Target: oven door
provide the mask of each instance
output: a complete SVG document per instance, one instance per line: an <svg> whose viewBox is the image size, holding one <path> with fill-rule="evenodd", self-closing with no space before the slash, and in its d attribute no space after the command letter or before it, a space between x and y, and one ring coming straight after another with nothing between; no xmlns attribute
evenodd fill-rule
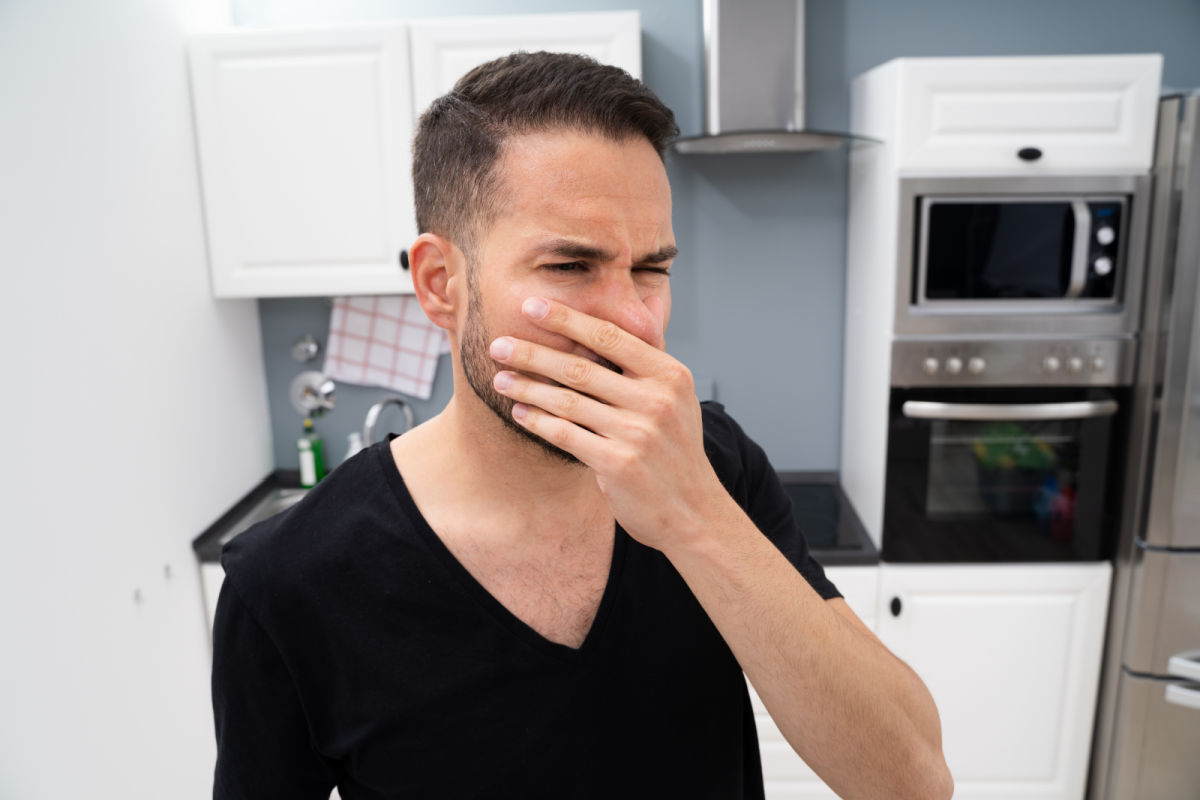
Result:
<svg viewBox="0 0 1200 800"><path fill-rule="evenodd" d="M1123 424L1125 399L1120 390L1085 388L893 390L891 397L882 545L885 562L971 562L1092 561L1110 557L1118 510L1112 506L1120 493L1113 490L1123 456L1113 450L1122 438L1114 433Z"/></svg>

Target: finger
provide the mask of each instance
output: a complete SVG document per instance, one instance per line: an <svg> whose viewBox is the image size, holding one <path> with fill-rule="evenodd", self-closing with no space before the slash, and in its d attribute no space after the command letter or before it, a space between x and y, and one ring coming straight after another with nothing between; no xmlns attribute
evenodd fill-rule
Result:
<svg viewBox="0 0 1200 800"><path fill-rule="evenodd" d="M511 337L501 337L491 342L490 353L495 360L508 367L536 377L543 377L607 403L627 407L635 403L638 397L637 386L628 378L589 359L552 348Z"/></svg>
<svg viewBox="0 0 1200 800"><path fill-rule="evenodd" d="M667 356L663 351L626 331L614 323L590 316L558 302L535 297L527 299L521 307L526 316L547 330L566 336L625 369L640 375L653 374Z"/></svg>
<svg viewBox="0 0 1200 800"><path fill-rule="evenodd" d="M596 400L575 390L539 382L513 372L504 370L497 373L493 381L495 389L505 396L524 404L535 406L553 415L584 427L602 436L610 437L619 432L621 423L619 412L611 406Z"/></svg>
<svg viewBox="0 0 1200 800"><path fill-rule="evenodd" d="M602 437L572 422L553 415L542 409L522 403L516 403L511 411L515 422L552 445L574 456L585 465L594 468L599 461L605 441Z"/></svg>

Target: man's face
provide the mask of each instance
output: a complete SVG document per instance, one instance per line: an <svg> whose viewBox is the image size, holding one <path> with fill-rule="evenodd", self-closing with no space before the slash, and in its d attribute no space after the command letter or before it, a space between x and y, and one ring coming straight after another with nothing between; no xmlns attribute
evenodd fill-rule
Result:
<svg viewBox="0 0 1200 800"><path fill-rule="evenodd" d="M491 341L502 334L546 345L616 368L580 344L542 329L522 316L521 303L530 296L552 298L585 313L611 322L660 349L670 312L669 268L674 254L670 192L665 170L653 147L642 138L617 142L598 136L563 130L514 137L507 142L499 166L502 183L503 211L478 243L475 265L468 278L469 300L461 336L460 357L467 380L475 394L511 429L558 457L577 464L575 458L523 429L511 420L512 401L496 392L491 381L500 367L487 353ZM655 296L662 302L662 315L653 314L645 302Z"/></svg>

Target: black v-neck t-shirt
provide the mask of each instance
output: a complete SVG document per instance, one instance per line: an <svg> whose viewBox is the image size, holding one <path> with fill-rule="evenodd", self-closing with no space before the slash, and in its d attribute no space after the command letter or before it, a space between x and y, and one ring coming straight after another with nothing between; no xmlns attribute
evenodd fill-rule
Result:
<svg viewBox="0 0 1200 800"><path fill-rule="evenodd" d="M223 800L326 800L335 784L344 800L387 798L763 798L763 786L753 713L741 669L717 630L667 558L617 529L609 578L592 627L579 650L549 641L509 612L457 561L420 515L384 442L365 450L335 470L296 506L236 537L222 552L226 578L219 600L214 633L213 696L218 748L214 797ZM808 552L786 495L763 453L716 403L704 403L705 450L727 490L824 599L840 596Z"/></svg>

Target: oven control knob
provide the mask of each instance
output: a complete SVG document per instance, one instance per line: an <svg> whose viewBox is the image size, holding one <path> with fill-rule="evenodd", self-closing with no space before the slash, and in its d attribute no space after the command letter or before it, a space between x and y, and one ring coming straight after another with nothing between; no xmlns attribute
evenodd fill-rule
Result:
<svg viewBox="0 0 1200 800"><path fill-rule="evenodd" d="M1072 373L1078 373L1082 371L1084 366L1083 359L1077 356L1068 357L1067 364L1068 370Z"/></svg>
<svg viewBox="0 0 1200 800"><path fill-rule="evenodd" d="M1105 256L1102 256L1095 259L1093 263L1093 268L1096 274L1102 277L1108 275L1113 270L1113 263L1111 259Z"/></svg>
<svg viewBox="0 0 1200 800"><path fill-rule="evenodd" d="M983 358L976 356L969 359L968 358L967 367L968 372L974 375L978 375L984 372L987 364Z"/></svg>
<svg viewBox="0 0 1200 800"><path fill-rule="evenodd" d="M1101 356L1094 356L1091 360L1091 367L1094 372L1100 372L1104 370L1107 364Z"/></svg>
<svg viewBox="0 0 1200 800"><path fill-rule="evenodd" d="M1098 243L1105 246L1112 244L1116 237L1114 229L1108 225L1097 229L1095 236Z"/></svg>
<svg viewBox="0 0 1200 800"><path fill-rule="evenodd" d="M1055 356L1051 355L1045 357L1042 363L1043 370L1047 373L1051 374L1055 373L1059 370L1061 365L1060 360Z"/></svg>
<svg viewBox="0 0 1200 800"><path fill-rule="evenodd" d="M958 357L949 357L945 363L945 368L947 373L953 375L958 375L963 370L963 362Z"/></svg>
<svg viewBox="0 0 1200 800"><path fill-rule="evenodd" d="M926 357L922 364L923 371L928 375L933 375L937 374L940 365L937 359L932 357Z"/></svg>

